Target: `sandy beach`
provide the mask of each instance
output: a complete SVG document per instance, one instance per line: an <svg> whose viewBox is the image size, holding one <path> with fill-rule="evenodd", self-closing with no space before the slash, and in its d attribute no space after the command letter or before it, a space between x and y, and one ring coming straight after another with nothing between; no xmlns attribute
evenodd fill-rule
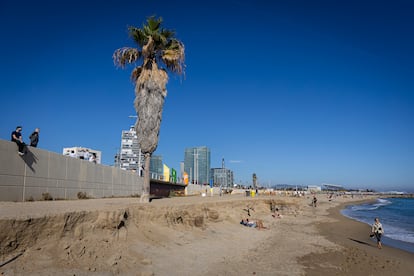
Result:
<svg viewBox="0 0 414 276"><path fill-rule="evenodd" d="M221 197L203 197L199 196L159 199L147 204L140 204L138 198L124 198L16 203L10 202L0 202L0 275L7 275L414 275L414 254L386 246L380 250L376 248L375 241L369 238L370 226L343 217L339 212L346 204L362 200L373 200L374 198L357 199L338 197L330 201L325 195L318 195L318 207L310 207L311 197L263 196L251 198L240 195L228 195ZM267 229L259 230L241 225L241 218L253 220L262 220ZM272 217L271 207L278 208L281 218Z"/></svg>
<svg viewBox="0 0 414 276"><path fill-rule="evenodd" d="M313 253L301 258L301 263L307 267L306 271L306 275L409 275L414 275L414 254L395 248L386 245L380 250L376 247L376 243L375 239L368 237L371 230L369 225L352 220L341 215L340 211L348 203L343 203L338 206L328 210L328 217L332 219L318 224L317 225L318 233L324 236L329 240L343 247L338 251L329 251L321 254Z"/></svg>

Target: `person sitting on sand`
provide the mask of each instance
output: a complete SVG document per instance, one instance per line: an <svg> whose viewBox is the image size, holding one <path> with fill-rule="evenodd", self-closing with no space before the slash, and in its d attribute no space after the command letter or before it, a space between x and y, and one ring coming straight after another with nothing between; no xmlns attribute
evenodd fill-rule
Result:
<svg viewBox="0 0 414 276"><path fill-rule="evenodd" d="M245 226L247 226L251 227L252 226L252 222L250 222L248 218L246 219L242 219L240 223L241 224Z"/></svg>
<svg viewBox="0 0 414 276"><path fill-rule="evenodd" d="M282 215L278 212L274 212L276 213L272 214L272 217L275 218L282 218Z"/></svg>
<svg viewBox="0 0 414 276"><path fill-rule="evenodd" d="M279 208L275 208L273 211L272 217L275 218L282 218L282 216L279 212Z"/></svg>
<svg viewBox="0 0 414 276"><path fill-rule="evenodd" d="M248 218L244 219L241 219L243 220L239 223L245 226L251 227L253 228L257 228L259 230L263 229L267 229L268 228L263 225L263 221L261 220L251 221L250 222Z"/></svg>

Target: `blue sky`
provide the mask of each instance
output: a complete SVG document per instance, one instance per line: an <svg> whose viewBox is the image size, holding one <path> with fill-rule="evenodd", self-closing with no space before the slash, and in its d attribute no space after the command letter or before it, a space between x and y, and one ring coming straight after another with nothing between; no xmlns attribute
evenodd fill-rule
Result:
<svg viewBox="0 0 414 276"><path fill-rule="evenodd" d="M113 157L120 146L121 131L135 122L127 116L136 114L133 107L134 87L129 78L131 69L121 70L114 67L112 57L114 50L124 46L134 46L127 34L127 26L141 26L149 15L163 16L165 28L174 29L178 38L184 42L186 49L186 74L184 79L171 75L167 85L168 93L165 103L157 155L161 155L168 166L178 169L186 147L207 146L211 149L211 167L220 167L222 157L235 174L236 182L249 183L255 172L260 184L319 185L323 183L339 184L349 188L373 188L379 190L414 190L414 56L413 52L414 4L410 1L241 1L99 1L6 1L0 3L1 60L0 67L1 108L0 113L0 138L8 140L16 125L23 125L23 136L26 141L35 127L41 128L39 148L61 153L63 147L80 146L102 150L103 163L113 165Z"/></svg>

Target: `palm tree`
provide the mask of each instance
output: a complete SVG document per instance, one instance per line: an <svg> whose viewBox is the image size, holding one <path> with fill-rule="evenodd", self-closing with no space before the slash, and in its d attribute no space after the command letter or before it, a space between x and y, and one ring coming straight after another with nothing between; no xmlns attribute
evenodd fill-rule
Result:
<svg viewBox="0 0 414 276"><path fill-rule="evenodd" d="M113 57L114 64L118 67L124 68L128 64L139 62L140 64L134 68L131 74L131 78L135 85L135 95L134 106L138 115L135 127L137 134L140 148L145 157L144 170L144 183L143 192L141 196L141 202L149 202L150 182L150 159L152 154L157 148L164 101L167 93L166 84L168 81L168 76L167 72L175 73L179 75L184 74L185 64L184 44L180 41L174 38L175 32L161 27L162 22L162 18L156 18L153 16L148 18L142 28L130 27L128 29L130 37L134 40L138 47L137 48L125 47L115 50Z"/></svg>

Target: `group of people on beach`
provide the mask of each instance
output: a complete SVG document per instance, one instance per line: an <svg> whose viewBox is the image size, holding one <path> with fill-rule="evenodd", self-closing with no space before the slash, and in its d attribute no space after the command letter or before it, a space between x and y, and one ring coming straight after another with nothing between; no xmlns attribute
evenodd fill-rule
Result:
<svg viewBox="0 0 414 276"><path fill-rule="evenodd" d="M26 152L26 148L27 146L23 140L22 135L22 126L17 126L15 130L11 133L11 141L16 143L18 147L18 154L23 156ZM30 146L33 147L37 147L39 140L39 135L40 129L38 128L37 127L29 137L30 141Z"/></svg>
<svg viewBox="0 0 414 276"><path fill-rule="evenodd" d="M378 217L374 218L374 222L371 227L371 231L370 236L372 239L374 236L377 242L377 247L382 250L382 244L381 240L384 233L384 229ZM240 220L240 224L245 226L260 229L266 229L268 228L263 225L263 220L258 220L252 221L247 218ZM272 217L277 218L281 218L282 216L278 213L279 209L275 207L272 204L271 208L272 212L273 212ZM315 196L314 196L312 200L312 204L315 208L316 206L317 200ZM254 209L248 206L248 208L243 210L247 211L249 216L250 216L250 210L254 210Z"/></svg>
<svg viewBox="0 0 414 276"><path fill-rule="evenodd" d="M268 229L268 228L264 226L263 221L259 219L257 219L253 221L248 218L245 218L240 221L240 224L249 227L256 228L259 230L264 229ZM272 204L270 207L272 213L272 217L275 218L281 219L283 217L282 216L279 212L279 208ZM251 212L249 211L254 211L254 208L248 205L246 209L243 209L243 211L246 211L248 216L251 216Z"/></svg>

